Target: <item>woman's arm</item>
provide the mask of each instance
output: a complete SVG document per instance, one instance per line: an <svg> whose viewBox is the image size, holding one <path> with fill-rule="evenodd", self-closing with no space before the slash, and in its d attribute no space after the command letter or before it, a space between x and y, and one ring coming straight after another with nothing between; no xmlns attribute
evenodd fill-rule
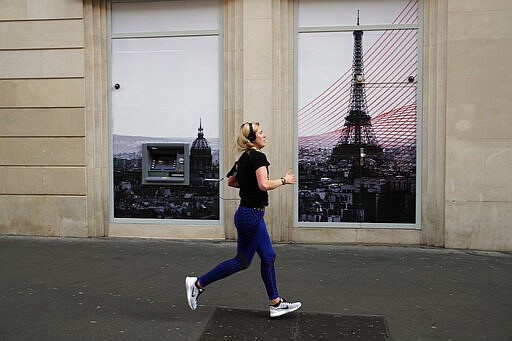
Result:
<svg viewBox="0 0 512 341"><path fill-rule="evenodd" d="M230 171L226 175L228 179L228 186L232 187L239 188L238 179L236 175L237 175L238 165L238 161L234 163L234 164Z"/></svg>
<svg viewBox="0 0 512 341"><path fill-rule="evenodd" d="M296 184L296 176L291 173L291 171L287 171L285 175L280 179L268 179L267 174L267 168L264 166L260 166L256 171L256 175L259 189L262 191L269 191L286 184Z"/></svg>

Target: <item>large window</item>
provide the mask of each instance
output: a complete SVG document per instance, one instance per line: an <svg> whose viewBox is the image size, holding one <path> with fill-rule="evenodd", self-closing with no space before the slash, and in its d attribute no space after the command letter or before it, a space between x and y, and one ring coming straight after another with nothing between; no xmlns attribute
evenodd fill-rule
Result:
<svg viewBox="0 0 512 341"><path fill-rule="evenodd" d="M419 224L419 149L418 128L420 101L420 30L421 5L419 0L298 0L296 8L297 70L297 95L296 99L298 134L298 207L296 214L298 226L367 227L394 227L417 228Z"/></svg>
<svg viewBox="0 0 512 341"><path fill-rule="evenodd" d="M220 97L220 64L219 60L221 40L220 31L221 12L219 0L149 1L112 1L110 14L111 32L111 76L112 90L111 101L113 218L117 220L134 219L152 219L156 222L179 219L181 224L190 221L221 221L218 183L204 180L219 177L221 104ZM191 174L185 183L148 182L142 173L145 166L160 172L158 179L165 179L179 176L177 163L183 162L183 157L189 158L185 171ZM148 145L162 150L155 151L155 160L145 160ZM184 145L188 152L181 152L173 156L164 154L177 149L176 145Z"/></svg>

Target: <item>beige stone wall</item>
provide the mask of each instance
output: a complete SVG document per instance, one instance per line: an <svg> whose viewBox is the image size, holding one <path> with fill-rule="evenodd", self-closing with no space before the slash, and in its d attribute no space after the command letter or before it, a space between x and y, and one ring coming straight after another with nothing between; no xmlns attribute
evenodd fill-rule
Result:
<svg viewBox="0 0 512 341"><path fill-rule="evenodd" d="M227 2L229 7L224 19L229 24L225 29L226 47L230 56L239 56L225 61L224 65L227 81L224 88L226 112L225 121L225 141L228 164L232 164L238 156L234 147L235 136L242 121L259 121L268 138L268 143L265 151L271 164L270 173L271 178L280 178L289 168L293 169L294 133L293 94L293 3L286 1L259 0L246 0L237 2ZM287 187L270 192L270 206L266 213L265 218L270 235L275 241L289 241L288 235L292 222L293 200L293 187ZM238 202L232 201L227 203L226 216L226 233L228 238L236 238L232 217ZM225 197L237 198L237 190L226 188Z"/></svg>
<svg viewBox="0 0 512 341"><path fill-rule="evenodd" d="M0 233L64 236L89 236L86 213L87 198L85 98L84 83L84 35L83 2L78 0L57 0L49 1L27 0L0 0Z"/></svg>
<svg viewBox="0 0 512 341"><path fill-rule="evenodd" d="M458 248L512 250L512 101L512 2L507 0L482 1L474 0L449 0L448 5L446 138L446 184L445 246Z"/></svg>
<svg viewBox="0 0 512 341"><path fill-rule="evenodd" d="M231 218L236 208L236 201L225 202L225 226L183 226L155 224L114 224L109 222L108 212L109 164L108 64L107 55L107 0L0 0L0 233L64 236L91 236L102 235L180 238L237 238ZM297 228L293 224L293 190L291 186L270 192L271 205L266 215L268 227L274 241L415 244L494 250L512 250L512 236L509 226L512 219L512 117L510 110L512 35L512 2L505 0L424 0L422 176L422 230ZM294 165L294 124L293 94L294 71L293 0L225 0L224 6L224 137L226 166L232 164L237 156L232 146L238 126L244 120L260 120L269 138L267 151L271 164L271 177L277 178ZM238 192L226 187L223 197L234 198Z"/></svg>

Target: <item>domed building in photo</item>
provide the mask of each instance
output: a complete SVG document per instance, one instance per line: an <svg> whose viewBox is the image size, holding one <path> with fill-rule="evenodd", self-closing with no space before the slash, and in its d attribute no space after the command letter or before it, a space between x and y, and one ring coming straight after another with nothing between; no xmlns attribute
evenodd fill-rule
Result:
<svg viewBox="0 0 512 341"><path fill-rule="evenodd" d="M190 179L192 184L201 184L204 178L210 177L209 175L212 169L212 151L210 146L207 140L204 136L202 123L200 120L197 137L193 142L191 146L190 153Z"/></svg>

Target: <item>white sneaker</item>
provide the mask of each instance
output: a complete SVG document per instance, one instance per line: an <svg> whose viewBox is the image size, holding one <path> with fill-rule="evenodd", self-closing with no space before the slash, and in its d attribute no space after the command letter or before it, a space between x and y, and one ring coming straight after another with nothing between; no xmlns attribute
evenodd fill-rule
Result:
<svg viewBox="0 0 512 341"><path fill-rule="evenodd" d="M280 302L279 306L275 307L276 306L269 306L270 310L270 316L271 318L281 316L292 312L300 308L302 303L298 302L292 303L285 300L281 298L281 302Z"/></svg>
<svg viewBox="0 0 512 341"><path fill-rule="evenodd" d="M195 284L197 280L197 277L186 277L185 284L187 297L187 301L189 305L192 310L196 310L197 306L197 302L198 296L205 290L203 289L197 288Z"/></svg>

